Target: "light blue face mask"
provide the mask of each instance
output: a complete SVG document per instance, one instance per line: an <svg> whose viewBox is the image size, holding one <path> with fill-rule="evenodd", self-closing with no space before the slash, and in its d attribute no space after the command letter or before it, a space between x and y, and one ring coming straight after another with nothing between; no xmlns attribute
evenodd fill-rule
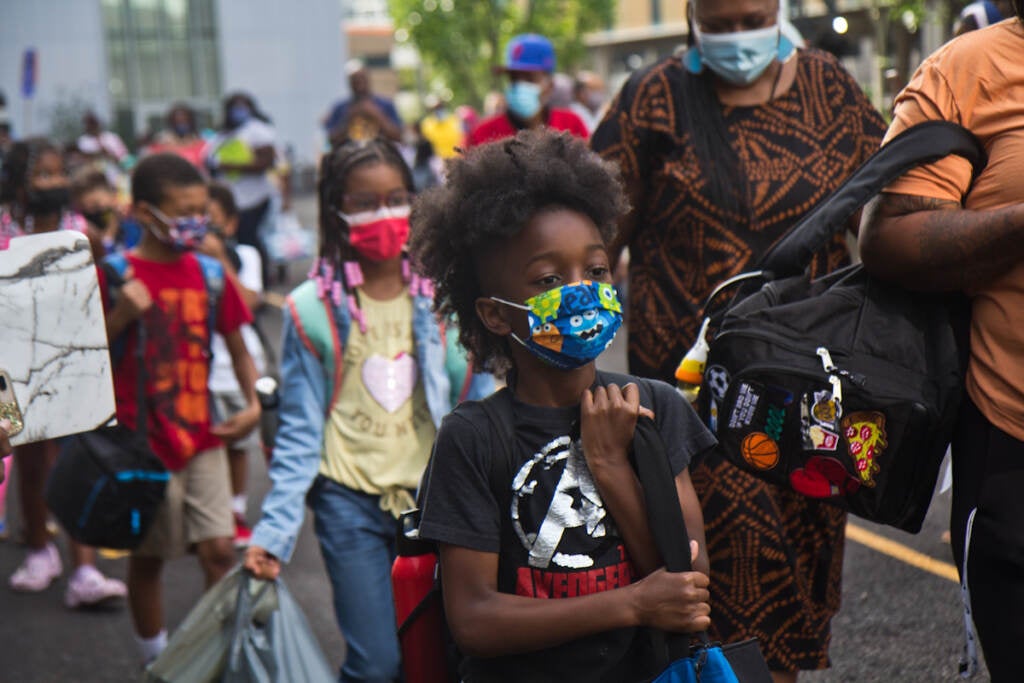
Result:
<svg viewBox="0 0 1024 683"><path fill-rule="evenodd" d="M699 74L706 67L727 82L739 86L749 85L758 79L775 60L786 61L793 53L796 47L782 34L780 25L748 31L718 34L708 34L700 31L693 22L696 45L686 52L683 59L684 66L692 73Z"/></svg>
<svg viewBox="0 0 1024 683"><path fill-rule="evenodd" d="M508 110L515 115L523 119L529 119L535 116L541 109L540 95L542 90L541 85L527 81L516 81L509 84L505 92L506 102Z"/></svg>

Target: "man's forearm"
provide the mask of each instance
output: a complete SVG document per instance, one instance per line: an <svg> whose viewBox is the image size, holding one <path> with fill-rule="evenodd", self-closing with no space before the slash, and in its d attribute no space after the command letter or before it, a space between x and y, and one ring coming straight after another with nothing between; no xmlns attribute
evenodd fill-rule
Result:
<svg viewBox="0 0 1024 683"><path fill-rule="evenodd" d="M958 202L907 195L884 193L866 206L861 231L861 256L868 271L879 277L897 282L911 289L930 291L968 290L985 285L1024 259L1024 203L993 210L964 210Z"/></svg>

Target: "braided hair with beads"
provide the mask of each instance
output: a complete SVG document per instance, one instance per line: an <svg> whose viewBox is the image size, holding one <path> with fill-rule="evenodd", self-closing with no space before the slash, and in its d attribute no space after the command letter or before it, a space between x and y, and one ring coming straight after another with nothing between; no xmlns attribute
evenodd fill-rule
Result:
<svg viewBox="0 0 1024 683"><path fill-rule="evenodd" d="M414 189L412 174L407 164L393 143L383 138L368 140L349 140L336 145L321 161L318 185L319 233L319 256L314 260L309 276L316 284L318 296L322 299L333 301L335 306L346 304L353 319L365 330L365 320L359 305L357 289L363 282L362 272L356 257L356 253L349 243L349 227L339 214L349 175L356 169L369 165L384 164L398 171L407 190L412 193ZM431 285L410 272L408 261L403 261L403 275L414 293L433 294Z"/></svg>

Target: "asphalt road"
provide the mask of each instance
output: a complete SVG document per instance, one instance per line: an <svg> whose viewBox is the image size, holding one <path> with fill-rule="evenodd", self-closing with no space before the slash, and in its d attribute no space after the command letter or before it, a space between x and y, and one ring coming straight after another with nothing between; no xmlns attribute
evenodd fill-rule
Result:
<svg viewBox="0 0 1024 683"><path fill-rule="evenodd" d="M949 494L936 496L923 531L915 536L852 519L852 523L870 534L857 537L887 539L899 545L882 552L850 539L846 546L842 610L833 622L832 669L800 675L808 683L872 682L937 683L956 681L962 629L958 584L897 557L908 555L901 547L922 554L909 558L924 566L930 557L938 572L949 571L949 546L939 538L948 518ZM62 602L68 571L45 592L31 595L16 594L0 585L0 683L101 682L139 680L140 672L129 616L124 609L98 612L69 611ZM329 587L308 518L293 560L283 571L283 578L301 604L331 664L339 665L344 655L344 645L334 621ZM171 629L181 622L202 591L202 579L195 559L187 558L168 564L165 571L166 622ZM251 459L249 519L257 518L259 500L266 488L265 468L258 457ZM12 540L0 543L0 578L5 582L22 558L23 550ZM610 370L624 370L623 338L601 360ZM124 578L125 560L100 559L100 568L111 575ZM305 225L312 225L312 199L297 202ZM303 276L305 264L295 264L289 271L292 281ZM16 509L7 516L17 529ZM983 673L975 681L988 680ZM66 560L66 547L59 541ZM268 330L273 339L277 330Z"/></svg>

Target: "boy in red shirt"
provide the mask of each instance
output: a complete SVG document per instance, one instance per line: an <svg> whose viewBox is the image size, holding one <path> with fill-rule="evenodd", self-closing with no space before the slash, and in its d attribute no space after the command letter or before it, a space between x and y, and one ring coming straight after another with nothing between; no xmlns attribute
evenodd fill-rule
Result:
<svg viewBox="0 0 1024 683"><path fill-rule="evenodd" d="M568 131L575 136L586 139L589 135L586 125L578 115L570 110L548 107L546 102L551 93L553 85L552 74L555 68L555 55L553 46L546 37L535 34L522 34L512 38L506 48L505 62L501 70L510 80L505 92L506 111L483 120L467 137L467 148L513 136L520 130L545 126L554 130Z"/></svg>
<svg viewBox="0 0 1024 683"><path fill-rule="evenodd" d="M234 281L216 266L204 268L193 251L201 242L208 227L207 209L209 200L205 182L197 170L180 156L159 153L141 161L132 175L133 213L143 229L140 244L126 254L125 282L118 288L101 272L104 300L114 302L107 312L107 333L115 352L114 378L118 420L133 428L138 422L136 389L137 367L135 352L140 326L145 332L144 350L146 413L150 446L172 473L158 517L143 542L130 557L128 578L129 602L144 661L153 660L167 643L163 625L161 575L164 561L194 550L210 587L236 563L233 550L234 523L228 465L222 440L230 441L251 432L260 417L254 385L257 375L238 328L252 319ZM211 426L207 382L209 373L211 321L225 340L246 404L245 409L215 427Z"/></svg>

